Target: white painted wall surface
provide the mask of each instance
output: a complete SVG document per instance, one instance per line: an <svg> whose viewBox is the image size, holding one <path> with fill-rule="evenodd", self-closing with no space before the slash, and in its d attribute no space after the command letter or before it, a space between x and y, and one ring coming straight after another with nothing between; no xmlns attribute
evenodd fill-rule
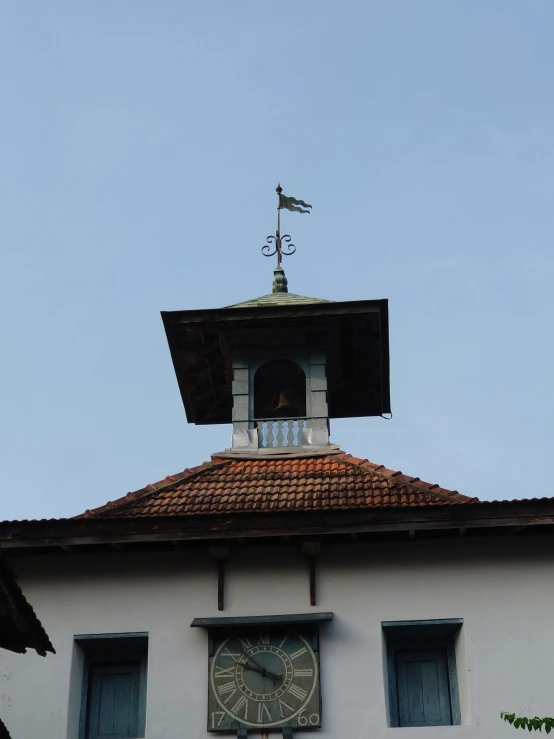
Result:
<svg viewBox="0 0 554 739"><path fill-rule="evenodd" d="M218 615L216 602L217 570L204 553L61 555L13 560L24 591L42 621L58 653L42 658L32 653L16 655L0 650L0 713L15 739L77 739L81 688L82 661L72 639L77 633L149 632L149 649L146 739L207 739L207 633L189 626L197 616L278 614L294 612L333 611L336 619L321 629L323 728L317 735L337 739L517 738L518 733L499 719L501 709L540 715L553 715L554 615L554 556L551 538L531 541L509 537L502 540L480 542L462 539L432 544L414 541L403 544L328 546L318 564L318 607L309 607L307 566L298 546L234 549L226 571L226 613ZM464 725L451 727L388 728L381 621L463 617L464 625L458 652L458 668Z"/></svg>

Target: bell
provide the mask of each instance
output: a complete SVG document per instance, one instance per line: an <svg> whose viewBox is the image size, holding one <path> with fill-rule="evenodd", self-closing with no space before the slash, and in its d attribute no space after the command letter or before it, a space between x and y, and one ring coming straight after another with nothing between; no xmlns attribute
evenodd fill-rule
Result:
<svg viewBox="0 0 554 739"><path fill-rule="evenodd" d="M302 416L304 413L301 408L301 405L295 397L295 393L289 389L281 392L279 396L278 403L273 412L275 417L279 417L286 418Z"/></svg>

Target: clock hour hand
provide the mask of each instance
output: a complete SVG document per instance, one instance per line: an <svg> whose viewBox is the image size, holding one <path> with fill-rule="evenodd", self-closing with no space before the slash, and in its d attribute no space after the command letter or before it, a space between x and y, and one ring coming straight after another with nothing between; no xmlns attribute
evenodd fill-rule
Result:
<svg viewBox="0 0 554 739"><path fill-rule="evenodd" d="M252 662L260 669L264 671L265 675L269 676L273 681L280 680L284 677L282 675L278 675L269 671L260 664L253 656L248 656L248 660Z"/></svg>
<svg viewBox="0 0 554 739"><path fill-rule="evenodd" d="M278 675L267 670L263 667L255 660L251 657L248 657L246 662L242 663L244 668L255 672L265 677L268 677L275 683L280 680L282 680L282 675Z"/></svg>

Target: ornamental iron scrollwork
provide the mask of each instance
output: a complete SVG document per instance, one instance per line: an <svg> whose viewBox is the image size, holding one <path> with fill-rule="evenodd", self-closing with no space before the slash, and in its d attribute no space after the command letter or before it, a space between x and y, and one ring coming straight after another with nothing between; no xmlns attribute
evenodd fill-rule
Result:
<svg viewBox="0 0 554 739"><path fill-rule="evenodd" d="M282 256L288 256L294 254L296 250L296 246L291 241L290 235L286 235L280 236L278 231L276 235L271 235L267 237L267 244L263 246L261 250L263 255L267 257L278 255L278 266L280 266Z"/></svg>

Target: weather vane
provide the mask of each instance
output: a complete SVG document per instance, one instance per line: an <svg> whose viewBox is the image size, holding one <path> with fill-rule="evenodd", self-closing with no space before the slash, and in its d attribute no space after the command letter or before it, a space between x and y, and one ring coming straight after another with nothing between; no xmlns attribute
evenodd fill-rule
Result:
<svg viewBox="0 0 554 739"><path fill-rule="evenodd" d="M286 234L281 236L280 217L280 211L283 209L309 214L312 206L303 201L282 194L282 189L279 183L276 189L278 195L277 218L277 228L275 236L271 235L267 237L268 243L262 247L262 252L264 256L270 257L277 254L277 267L276 272L282 272L282 277L276 284L277 274L274 280L273 292L287 292L287 281L281 266L282 256L286 256L294 254L296 250L295 246L291 241L290 235Z"/></svg>

